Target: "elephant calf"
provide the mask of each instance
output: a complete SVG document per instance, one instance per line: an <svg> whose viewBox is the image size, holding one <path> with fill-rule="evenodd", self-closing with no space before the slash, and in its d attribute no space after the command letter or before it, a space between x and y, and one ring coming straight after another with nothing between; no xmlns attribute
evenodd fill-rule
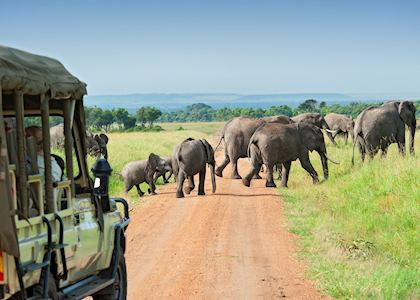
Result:
<svg viewBox="0 0 420 300"><path fill-rule="evenodd" d="M149 186L149 193L155 194L154 174L157 172L163 173L172 169L168 162L159 157L158 155L151 153L148 159L146 160L133 161L125 165L122 170L121 174L124 179L125 189L126 194L135 186L136 186L138 194L141 198L144 194L140 188L140 183L147 182Z"/></svg>
<svg viewBox="0 0 420 300"><path fill-rule="evenodd" d="M199 173L199 182L198 195L205 195L204 187L206 170L206 164L208 164L210 168L212 183L212 188L213 194L216 190L215 172L214 170L215 166L214 151L210 144L205 139L197 140L188 139L184 141L179 145L176 148L174 157L176 160L177 169L176 174L178 174L177 183L177 187L176 198L184 198L183 185L186 178L189 180L189 186L184 190L188 194L195 188L193 176Z"/></svg>
<svg viewBox="0 0 420 300"><path fill-rule="evenodd" d="M273 167L277 164L283 164L281 185L286 188L292 161L299 159L302 166L312 177L314 183L318 182L318 176L309 159L309 151L317 150L321 158L324 174L324 178L328 179L328 165L324 137L321 130L317 127L310 124L304 123L286 124L288 125L271 123L263 125L257 129L251 138L248 148L249 156L251 161L252 167L250 171L242 180L245 186L250 186L251 179L260 169L263 163L267 168L267 176L266 187L276 187L273 178Z"/></svg>
<svg viewBox="0 0 420 300"><path fill-rule="evenodd" d="M161 177L163 178L163 182L164 184L169 183L169 180L173 173L172 158L173 157L164 157L162 158L166 163L166 164L170 166L170 170L165 169L163 172L158 171L155 176L154 183L156 183L159 177ZM168 175L166 174L169 173Z"/></svg>

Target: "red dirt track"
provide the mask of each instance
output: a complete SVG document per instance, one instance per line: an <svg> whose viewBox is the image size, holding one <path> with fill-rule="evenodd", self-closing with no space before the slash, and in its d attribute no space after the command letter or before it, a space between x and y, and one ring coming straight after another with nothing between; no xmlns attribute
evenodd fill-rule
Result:
<svg viewBox="0 0 420 300"><path fill-rule="evenodd" d="M159 187L157 196L146 196L132 213L132 221L128 230L128 248L126 254L128 277L128 299L274 299L278 298L295 299L321 299L326 298L313 285L310 281L304 278L302 265L295 260L295 237L286 230L282 204L276 189L264 188L265 180L253 180L250 188L244 187L241 181L228 179L230 172L230 164L224 171L225 178L217 178L217 193L212 195L209 171L206 180L206 196L198 197L195 190L183 199L175 199L175 183ZM241 160L238 167L241 174L245 173L249 165L246 160Z"/></svg>

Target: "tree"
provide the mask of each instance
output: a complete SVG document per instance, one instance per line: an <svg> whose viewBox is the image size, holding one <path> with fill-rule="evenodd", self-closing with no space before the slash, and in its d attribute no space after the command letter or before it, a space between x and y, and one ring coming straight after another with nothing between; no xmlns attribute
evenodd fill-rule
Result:
<svg viewBox="0 0 420 300"><path fill-rule="evenodd" d="M119 124L123 124L124 128L126 128L125 127L124 123L129 116L129 114L127 110L123 108L114 108L112 111L113 117L115 122Z"/></svg>
<svg viewBox="0 0 420 300"><path fill-rule="evenodd" d="M125 130L126 129L134 128L136 124L136 118L132 116L129 116L123 120L123 124Z"/></svg>
<svg viewBox="0 0 420 300"><path fill-rule="evenodd" d="M307 99L309 100L306 100L298 106L297 110L299 113L312 112L318 112L319 110L317 107L317 100L311 99Z"/></svg>
<svg viewBox="0 0 420 300"><path fill-rule="evenodd" d="M146 107L141 107L141 108L137 110L136 114L136 118L138 122L140 122L142 127L144 127L147 120L146 117Z"/></svg>
<svg viewBox="0 0 420 300"><path fill-rule="evenodd" d="M148 126L153 127L153 123L162 115L162 112L160 110L153 107L146 107L145 112L145 117L146 121L148 121L150 125Z"/></svg>

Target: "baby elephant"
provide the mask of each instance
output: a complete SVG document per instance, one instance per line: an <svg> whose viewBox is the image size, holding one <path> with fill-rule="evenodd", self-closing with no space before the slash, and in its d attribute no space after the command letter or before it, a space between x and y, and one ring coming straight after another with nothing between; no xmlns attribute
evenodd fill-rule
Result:
<svg viewBox="0 0 420 300"><path fill-rule="evenodd" d="M208 164L210 168L212 183L212 188L213 194L216 190L215 172L214 170L215 166L214 151L210 144L205 139L197 140L188 139L182 142L176 149L174 157L176 161L177 169L175 173L178 173L176 198L180 198L184 197L183 186L185 179L188 178L189 186L184 190L188 195L194 188L194 181L193 176L199 172L199 182L198 195L205 195L204 187L206 170L206 164Z"/></svg>
<svg viewBox="0 0 420 300"><path fill-rule="evenodd" d="M157 181L159 177L162 177L163 179L163 183L165 184L169 183L169 180L173 173L172 162L172 157L163 157L162 159L171 167L170 170L164 169L164 171L162 172L158 171L155 176L154 183L156 184Z"/></svg>
<svg viewBox="0 0 420 300"><path fill-rule="evenodd" d="M151 153L148 159L146 160L133 161L126 164L122 170L121 175L123 176L125 185L125 192L127 193L131 190L133 186L136 186L138 194L141 198L144 194L140 188L140 184L144 182L148 183L149 187L148 191L152 194L157 194L155 193L154 174L157 172L163 173L167 171L171 170L171 166L164 160L155 154Z"/></svg>

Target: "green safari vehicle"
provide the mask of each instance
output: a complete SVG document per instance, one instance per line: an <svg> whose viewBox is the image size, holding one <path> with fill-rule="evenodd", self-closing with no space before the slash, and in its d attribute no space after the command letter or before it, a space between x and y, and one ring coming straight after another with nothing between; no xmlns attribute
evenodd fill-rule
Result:
<svg viewBox="0 0 420 300"><path fill-rule="evenodd" d="M94 176L92 180L87 164L85 120L83 98L86 93L86 85L68 72L59 61L0 45L0 299L82 299L90 295L95 299L127 299L127 279L124 255L126 245L125 232L129 222L129 208L125 199L108 197L108 180L112 170L106 159L98 159L91 170ZM51 149L50 123L59 120L64 124L64 150ZM38 137L27 133L30 126L38 131Z"/></svg>

